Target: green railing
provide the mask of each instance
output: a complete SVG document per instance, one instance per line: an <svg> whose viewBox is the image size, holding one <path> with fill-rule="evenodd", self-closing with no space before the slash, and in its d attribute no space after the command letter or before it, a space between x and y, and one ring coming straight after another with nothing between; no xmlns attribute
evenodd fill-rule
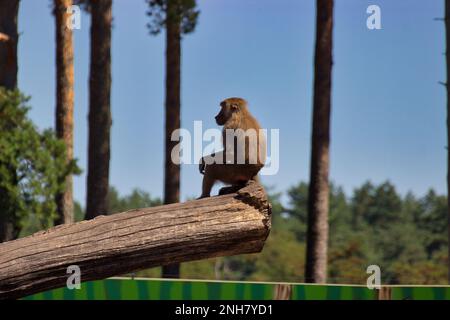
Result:
<svg viewBox="0 0 450 320"><path fill-rule="evenodd" d="M70 290L66 288L56 289L26 297L25 300L143 300L198 300L209 299L220 300L227 299L250 300L272 300L276 283L229 282L213 281L179 280L139 279L112 278L105 280L82 283L80 290ZM371 290L363 286L335 285L292 284L292 299L299 300L322 300L326 299L339 300L370 300L376 298L376 290ZM450 286L392 286L392 299L400 300L405 299L450 300Z"/></svg>

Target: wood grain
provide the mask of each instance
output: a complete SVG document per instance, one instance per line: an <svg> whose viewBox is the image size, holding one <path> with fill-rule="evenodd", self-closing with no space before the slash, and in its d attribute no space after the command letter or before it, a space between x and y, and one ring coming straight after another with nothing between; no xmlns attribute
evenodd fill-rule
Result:
<svg viewBox="0 0 450 320"><path fill-rule="evenodd" d="M78 265L81 270L81 282L100 279L141 269L181 262L221 256L260 252L270 231L271 208L263 188L258 183L250 183L245 187L233 194L207 198L188 202L134 210L108 216L100 216L92 220L71 224L58 226L43 232L36 233L28 237L0 244L0 299L14 299L51 289L65 286L68 278L67 267L71 265Z"/></svg>

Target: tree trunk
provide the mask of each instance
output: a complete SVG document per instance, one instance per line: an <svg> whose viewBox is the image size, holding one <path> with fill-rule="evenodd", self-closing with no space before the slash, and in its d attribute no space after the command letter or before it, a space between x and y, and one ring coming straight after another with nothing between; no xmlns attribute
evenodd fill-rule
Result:
<svg viewBox="0 0 450 320"><path fill-rule="evenodd" d="M18 18L19 0L0 0L0 86L10 90L16 89L17 85L18 61L17 55L18 37ZM0 187L0 242L12 240L16 238L20 231L15 211L13 210L14 205L9 202L11 198L10 191ZM16 168L10 164L6 164L12 178L16 181ZM12 181L13 184L18 182Z"/></svg>
<svg viewBox="0 0 450 320"><path fill-rule="evenodd" d="M111 73L111 34L112 12L112 0L97 0L90 2L91 15L92 19L91 30L90 82L89 115L89 132L87 194L86 219L91 219L98 215L107 213L107 198L109 183L110 141L111 116L110 105Z"/></svg>
<svg viewBox="0 0 450 320"><path fill-rule="evenodd" d="M393 288L384 286L379 289L376 289L376 296L377 300L392 300L392 289Z"/></svg>
<svg viewBox="0 0 450 320"><path fill-rule="evenodd" d="M12 90L17 87L18 59L17 58L18 34L18 18L19 0L0 0L0 86L4 87L7 89Z"/></svg>
<svg viewBox="0 0 450 320"><path fill-rule="evenodd" d="M292 285L290 284L276 284L274 287L273 301L274 300L290 300L292 296Z"/></svg>
<svg viewBox="0 0 450 320"><path fill-rule="evenodd" d="M180 128L180 76L181 54L181 45L180 22L175 19L168 19L166 26L166 87L165 110L165 171L164 204L177 203L180 199L180 165L174 163L171 158L172 149L177 145L178 141L171 141L171 136L173 131ZM169 278L179 278L180 272L180 268L179 264L174 264L163 267L162 276ZM167 12L173 12L174 1L168 1L168 5Z"/></svg>
<svg viewBox="0 0 450 320"><path fill-rule="evenodd" d="M66 147L66 159L67 163L71 162L73 158L73 118L74 96L73 85L74 87L74 75L72 33L71 29L67 27L67 22L70 18L70 13L67 13L67 9L72 5L72 0L54 0L55 27L56 33L56 131L57 137L64 140ZM68 175L65 180L65 191L56 196L58 216L54 224L72 223L74 221L73 212L73 194L72 175Z"/></svg>
<svg viewBox="0 0 450 320"><path fill-rule="evenodd" d="M330 130L331 94L332 48L333 6L333 0L317 0L315 63L313 114L312 143L308 208L308 222L305 282L326 283L327 277L328 220L329 200L329 152Z"/></svg>
<svg viewBox="0 0 450 320"><path fill-rule="evenodd" d="M255 182L233 194L213 197L188 202L135 210L68 225L62 225L34 235L0 245L0 299L12 299L51 289L65 286L69 276L67 272L68 266L75 265L80 268L80 277L82 282L128 273L136 270L158 266L173 262L189 261L229 255L260 252L270 231L271 221L271 208L263 188Z"/></svg>
<svg viewBox="0 0 450 320"><path fill-rule="evenodd" d="M450 285L450 83L450 54L449 50L450 40L450 0L445 0L445 14L446 54L446 66L447 78L446 82L447 98L447 199L448 221L448 282Z"/></svg>

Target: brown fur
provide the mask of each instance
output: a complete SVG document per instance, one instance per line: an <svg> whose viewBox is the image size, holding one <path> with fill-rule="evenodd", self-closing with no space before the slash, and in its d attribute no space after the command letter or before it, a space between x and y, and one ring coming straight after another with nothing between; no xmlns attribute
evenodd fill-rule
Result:
<svg viewBox="0 0 450 320"><path fill-rule="evenodd" d="M221 109L219 113L215 118L218 125L223 125L222 137L224 147L224 151L205 157L200 160L199 171L204 174L201 198L209 197L212 188L216 181L220 181L226 184L233 185L232 189L242 186L250 180L257 180L257 174L264 165L265 159L265 150L266 142L264 136L259 134L260 125L248 110L247 103L243 98L229 98L220 103ZM256 141L251 140L249 136L241 136L240 144L238 138L234 135L234 150L230 148L227 142L227 129L231 130L231 133L235 133L239 135L238 129L247 130L254 129ZM221 159L223 163L215 163L209 164L205 158L215 157L213 159ZM239 159L237 154L242 154L244 159ZM227 158L234 161L231 163L226 163ZM240 164L238 160L245 160ZM250 163L255 160L256 162Z"/></svg>

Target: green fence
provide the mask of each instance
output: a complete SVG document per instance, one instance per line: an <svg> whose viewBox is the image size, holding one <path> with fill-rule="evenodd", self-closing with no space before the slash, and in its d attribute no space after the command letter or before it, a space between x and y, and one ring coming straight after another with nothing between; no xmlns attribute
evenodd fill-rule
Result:
<svg viewBox="0 0 450 320"><path fill-rule="evenodd" d="M25 300L157 300L163 299L182 300L192 300L211 299L218 300L227 299L250 300L269 300L273 298L275 283L224 282L216 281L169 280L151 279L124 279L113 278L105 280L82 283L80 290L70 290L66 288L56 289L26 297ZM299 300L322 300L326 299L339 300L368 300L376 298L376 290L371 290L363 286L321 285L292 284L292 299ZM450 286L439 287L435 286L431 287L420 286L416 287L409 286L405 287L392 286L392 299L401 300L405 299L450 300Z"/></svg>

